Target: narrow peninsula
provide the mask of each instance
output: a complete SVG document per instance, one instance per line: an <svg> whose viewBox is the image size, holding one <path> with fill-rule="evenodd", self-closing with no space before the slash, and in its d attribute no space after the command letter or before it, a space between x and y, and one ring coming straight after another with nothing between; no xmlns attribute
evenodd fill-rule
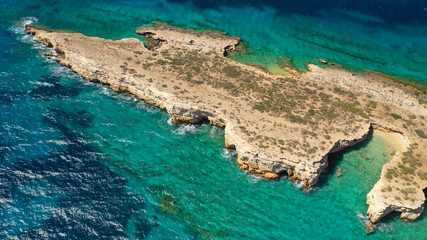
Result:
<svg viewBox="0 0 427 240"><path fill-rule="evenodd" d="M228 57L231 51L239 49L240 39L216 32L200 31L179 28L156 22L151 26L139 27L136 32L147 40L145 44L137 38L132 38L113 41L95 37L88 37L81 34L48 30L32 25L26 26L27 33L34 35L38 41L54 49L59 63L70 68L87 80L106 84L118 92L128 92L147 102L168 111L174 124L193 124L207 120L213 125L225 128L225 147L237 151L238 161L242 169L268 179L274 179L286 173L292 181L301 181L307 189L314 186L328 166L328 155L360 143L376 130L397 143L398 149L391 162L384 166L377 182L367 197L369 219L374 223L393 211L400 212L400 218L411 220L418 218L424 211L425 195L423 190L427 188L427 167L426 92L393 81L380 75L368 73L352 73L342 69L322 68L316 65L308 65L308 72L289 71L289 75L276 75L257 67L241 64Z"/></svg>

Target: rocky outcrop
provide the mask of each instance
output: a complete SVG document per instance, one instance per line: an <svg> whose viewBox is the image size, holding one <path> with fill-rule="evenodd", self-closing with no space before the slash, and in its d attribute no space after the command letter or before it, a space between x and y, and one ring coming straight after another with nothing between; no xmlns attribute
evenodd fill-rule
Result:
<svg viewBox="0 0 427 240"><path fill-rule="evenodd" d="M368 209L367 213L369 218L372 223L376 223L385 216L393 212L399 212L402 219L409 220L415 220L424 212L425 196L423 189L427 189L427 179L421 178L420 175L411 172L411 170L404 165L406 161L404 155L408 155L408 152L412 151L410 142L401 131L376 124L375 128L380 131L384 131L390 134L394 135L395 140L400 144L399 149L393 157L391 161L383 166L380 178L371 191L367 194L367 201ZM398 170L404 170L403 172Z"/></svg>
<svg viewBox="0 0 427 240"><path fill-rule="evenodd" d="M196 49L203 52L216 52L224 56L228 56L228 54L236 49L240 42L240 38L227 36L224 33L208 31L199 31L191 29L186 29L174 27L160 22L154 22L152 26L145 26L139 27L136 31L136 33L148 38L152 49L158 49L161 45L165 43L174 45L178 47L185 47L189 49Z"/></svg>
<svg viewBox="0 0 427 240"><path fill-rule="evenodd" d="M418 184L423 184L423 187L417 186L408 186L404 183L391 181L386 177L389 169L391 169L401 161L401 154L399 151L394 157L391 162L387 164L383 167L380 179L375 185L373 189L367 194L367 205L369 206L367 214L371 222L376 223L381 219L390 213L395 212L399 212L402 219L409 220L414 220L421 216L424 211L425 195L422 189L427 188L427 184L421 180Z"/></svg>

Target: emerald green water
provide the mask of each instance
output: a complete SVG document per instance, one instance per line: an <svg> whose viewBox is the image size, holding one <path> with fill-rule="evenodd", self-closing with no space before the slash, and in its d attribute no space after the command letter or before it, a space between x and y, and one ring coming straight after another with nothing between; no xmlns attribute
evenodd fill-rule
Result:
<svg viewBox="0 0 427 240"><path fill-rule="evenodd" d="M238 166L234 155L222 149L224 142L224 131L207 125L180 127L171 125L167 113L145 104L128 95L117 95L107 88L94 85L69 102L65 101L57 102L71 115L76 112L85 111L94 118L90 127L67 126L78 134L81 134L96 152L103 163L128 181L127 191L132 194L139 194L145 196L148 203L153 206L152 210L182 223L199 233L202 238L239 239L267 239L271 238L292 239L419 239L424 238L427 221L423 220L411 223L407 223L397 220L395 216L378 225L377 233L368 237L365 233L367 219L365 215L367 208L365 204L366 195L376 182L383 164L391 160L392 149L382 138L372 137L365 143L344 153L336 154L331 157L331 166L315 188L308 192L303 191L301 187L284 178L277 181L266 181L243 172ZM335 173L339 168L344 174L339 177ZM158 233L168 230L160 228Z"/></svg>
<svg viewBox="0 0 427 240"><path fill-rule="evenodd" d="M167 124L169 118L166 113L135 102L130 98L117 107L115 100L110 103L103 102L103 108L95 110L103 113L101 117L94 120L94 124L102 127L85 131L85 136L97 149L101 149L105 163L129 181L128 190L133 193L153 195L150 202L162 209L162 199L170 195L174 206L166 210L166 214L181 221L201 233L201 237L213 237L239 239L266 239L271 238L292 239L342 239L343 235L337 236L337 231L345 234L346 238L362 239L364 235L366 220L365 213L367 209L365 203L366 195L379 176L382 165L391 159L390 154L393 150L380 138L371 138L369 143L347 152L332 157L333 166L315 189L305 193L296 185L285 179L277 181L265 181L247 174L240 170L233 155L226 153L222 150L224 142L223 131L205 125L194 127L178 127ZM379 226L379 234L370 238L399 237L395 239L413 239L415 235L405 238L406 233L397 231L396 228L422 229L426 222L408 223L393 221ZM126 120L120 119L115 120L115 116L128 113L130 109L147 108L155 113L148 118L138 110L133 110ZM344 173L340 178L334 173L339 167ZM93 96L89 95L81 101L92 101ZM423 237L425 233L420 232L418 236ZM115 109L114 114L107 109ZM132 129L145 129L136 132ZM101 115L94 112L95 117Z"/></svg>
<svg viewBox="0 0 427 240"><path fill-rule="evenodd" d="M242 61L265 66L271 68L279 61L277 56L284 56L293 59L293 64L300 70L306 69L306 63L317 63L317 58L321 58L360 70L366 69L378 71L410 79L426 84L427 80L427 71L425 67L427 56L427 27L426 23L427 15L425 3L416 0L391 3L381 0L367 4L354 4L350 1L327 0L323 5L316 1L308 1L300 6L296 3L271 0L264 3L248 0L242 0L229 2L215 1L184 1L180 0L168 1L163 0L139 1L95 0L55 1L51 0L37 1L24 0L19 2L19 7L15 7L15 2L5 0L3 15L13 19L29 16L37 17L40 24L50 28L76 31L87 35L113 39L137 36L133 33L137 27L155 21L163 21L179 26L197 29L217 29L242 38L248 45L248 50L252 55L243 56Z"/></svg>
<svg viewBox="0 0 427 240"><path fill-rule="evenodd" d="M208 1L194 5L180 1L41 1L0 1L0 121L0 238L9 239L207 239L427 239L427 221L425 217L415 222L403 222L394 215L381 222L373 235L366 235L366 195L378 179L382 165L391 160L392 148L383 140L375 136L357 147L331 157L330 166L316 187L307 192L284 177L277 181L266 181L248 174L240 169L233 154L224 150L224 131L207 125L184 127L172 126L166 112L147 105L128 95L116 94L104 86L88 83L70 71L39 55L46 50L25 34L20 26L25 17L36 17L41 25L56 29L69 30L106 38L135 37L134 31L137 26L156 20L170 22L176 25L200 29L220 29L243 38L252 54L243 57L242 61L272 67L280 55L293 58L296 66L303 69L306 63L321 58L362 69L375 69L425 82L425 25L409 17L399 24L340 8L324 8L305 14L277 9L268 0L263 7L245 3L224 5L204 5L212 2ZM339 168L344 174L339 177L335 174ZM373 11L380 6L372 5Z"/></svg>

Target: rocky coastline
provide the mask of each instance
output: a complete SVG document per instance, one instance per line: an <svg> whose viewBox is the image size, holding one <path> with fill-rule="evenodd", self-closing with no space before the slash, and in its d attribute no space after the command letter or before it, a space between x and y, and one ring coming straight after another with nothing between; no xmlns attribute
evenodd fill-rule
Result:
<svg viewBox="0 0 427 240"><path fill-rule="evenodd" d="M369 219L374 224L390 212L399 211L403 219L413 220L420 216L424 210L425 196L423 190L427 188L427 159L424 151L427 147L427 139L423 137L427 132L424 123L427 116L427 108L422 100L425 96L404 89L384 78L370 74L357 74L338 69L325 69L309 64L309 71L288 77L272 74L251 66L238 63L228 58L229 52L235 50L240 43L240 39L217 33L183 29L157 23L152 26L139 27L136 32L147 39L147 47L138 39L125 39L114 41L72 33L48 30L32 25L25 26L28 33L34 35L39 42L54 49L59 63L70 68L88 81L106 84L118 92L128 92L153 105L166 110L175 124L195 124L204 120L225 129L225 147L237 151L238 162L242 169L268 179L274 179L285 173L294 181L301 181L307 189L314 186L328 165L328 155L361 143L375 130L392 132L405 143L405 151L396 153L391 162L384 166L379 180L367 197Z"/></svg>

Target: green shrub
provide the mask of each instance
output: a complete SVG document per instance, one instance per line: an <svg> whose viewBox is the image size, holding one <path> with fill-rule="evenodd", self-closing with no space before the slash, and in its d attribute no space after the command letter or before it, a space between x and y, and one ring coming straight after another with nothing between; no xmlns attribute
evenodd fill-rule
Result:
<svg viewBox="0 0 427 240"><path fill-rule="evenodd" d="M185 61L182 59L172 59L171 64L174 65L184 65Z"/></svg>
<svg viewBox="0 0 427 240"><path fill-rule="evenodd" d="M229 89L235 88L234 87L233 83L229 82L224 82L220 84L222 85L221 86L226 89L228 90Z"/></svg>
<svg viewBox="0 0 427 240"><path fill-rule="evenodd" d="M166 63L164 60L160 59L156 61L156 64L163 65Z"/></svg>
<svg viewBox="0 0 427 240"><path fill-rule="evenodd" d="M403 119L402 118L400 115L393 113L388 114L393 117L395 120L399 119Z"/></svg>
<svg viewBox="0 0 427 240"><path fill-rule="evenodd" d="M304 119L298 116L291 114L290 113L289 118L292 122L296 122L303 123L305 122Z"/></svg>
<svg viewBox="0 0 427 240"><path fill-rule="evenodd" d="M263 112L267 110L267 108L265 104L261 103L258 103L254 105L253 109L257 110L261 112Z"/></svg>
<svg viewBox="0 0 427 240"><path fill-rule="evenodd" d="M224 68L223 66L222 72L226 74L226 76L233 78L236 78L240 76L241 74L241 73L236 67L232 66L225 66Z"/></svg>
<svg viewBox="0 0 427 240"><path fill-rule="evenodd" d="M401 164L399 164L398 167L399 167L401 172L406 175L409 174L415 174L415 170L413 168L407 167Z"/></svg>
<svg viewBox="0 0 427 240"><path fill-rule="evenodd" d="M336 93L341 94L346 94L344 93L346 92L341 89L337 87L335 87L334 90Z"/></svg>
<svg viewBox="0 0 427 240"><path fill-rule="evenodd" d="M416 129L418 130L415 130L416 134L420 137L424 139L427 139L427 135L420 129Z"/></svg>

